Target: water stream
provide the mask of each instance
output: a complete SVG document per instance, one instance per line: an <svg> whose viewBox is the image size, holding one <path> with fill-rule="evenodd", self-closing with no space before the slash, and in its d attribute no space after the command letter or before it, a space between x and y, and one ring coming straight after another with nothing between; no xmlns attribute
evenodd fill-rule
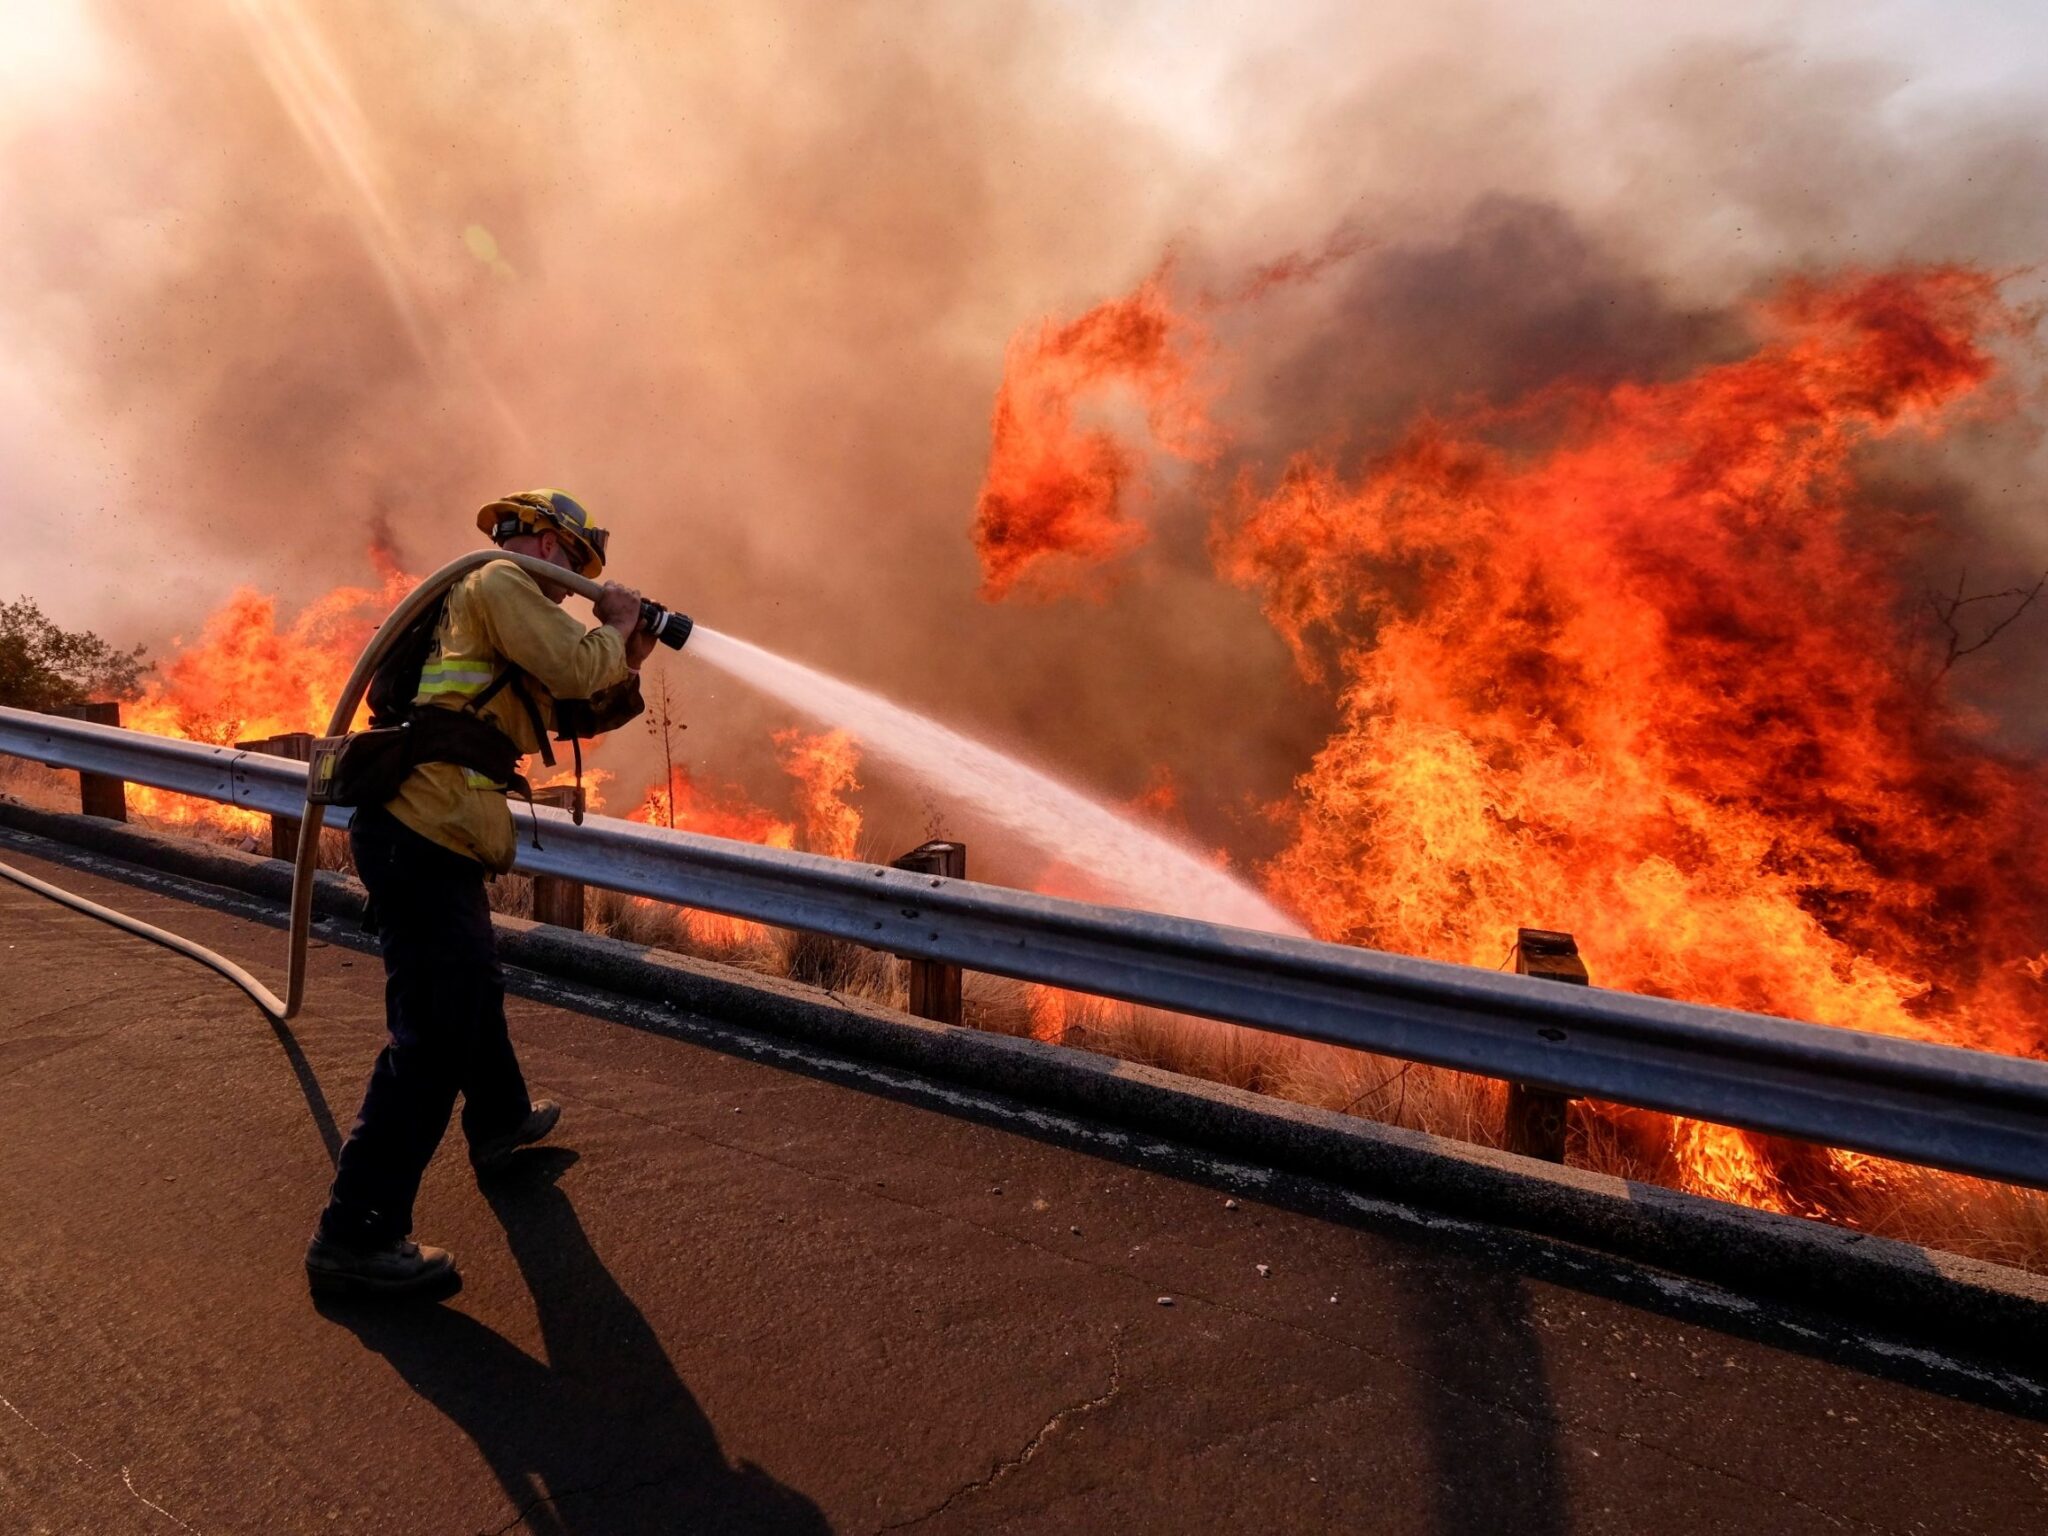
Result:
<svg viewBox="0 0 2048 1536"><path fill-rule="evenodd" d="M1248 884L1211 864L1200 852L1127 818L1082 792L989 746L877 694L699 624L690 641L689 654L829 726L843 727L857 738L863 752L927 782L954 803L999 822L1036 850L1076 866L1116 903L1277 933L1300 934L1299 926Z"/></svg>

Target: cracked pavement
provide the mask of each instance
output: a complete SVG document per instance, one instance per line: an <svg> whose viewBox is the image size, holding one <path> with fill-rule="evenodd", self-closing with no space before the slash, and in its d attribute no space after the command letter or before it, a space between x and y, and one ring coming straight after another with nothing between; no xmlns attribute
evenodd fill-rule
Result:
<svg viewBox="0 0 2048 1536"><path fill-rule="evenodd" d="M519 1176L479 1189L454 1138L427 1175L418 1235L456 1250L465 1288L442 1304L314 1306L299 1270L302 1248L381 1033L381 974L374 956L328 944L314 951L310 1009L281 1032L208 972L6 884L0 891L0 1504L0 1531L48 1533L545 1532L1408 1532L2010 1532L2048 1528L2048 1432L2041 1415L1666 1308L1413 1225L1331 1220L1223 1180L1080 1147L1020 1119L933 1109L868 1078L765 1060L515 996L512 1023L533 1087L567 1106L555 1147L529 1152ZM7 852L32 873L189 934L268 975L279 967L281 934L245 917Z"/></svg>

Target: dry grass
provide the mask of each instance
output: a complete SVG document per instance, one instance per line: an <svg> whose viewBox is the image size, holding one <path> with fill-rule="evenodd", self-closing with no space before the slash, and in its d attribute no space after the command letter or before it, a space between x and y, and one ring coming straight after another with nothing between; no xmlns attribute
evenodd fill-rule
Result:
<svg viewBox="0 0 2048 1536"><path fill-rule="evenodd" d="M816 986L835 994L901 1008L908 995L903 963L893 956L841 939L798 931L782 931L779 943L784 975L799 982Z"/></svg>
<svg viewBox="0 0 2048 1536"><path fill-rule="evenodd" d="M1852 1214L1857 1228L1980 1259L2048 1273L2048 1197L2040 1192L1893 1163L1886 1168L1886 1176L1868 1186L1866 1205Z"/></svg>
<svg viewBox="0 0 2048 1536"><path fill-rule="evenodd" d="M586 894L586 930L647 948L664 948L767 975L785 975L778 931L761 926L612 891L592 888Z"/></svg>
<svg viewBox="0 0 2048 1536"><path fill-rule="evenodd" d="M1005 978L968 973L965 988L965 1023L995 1032L1036 1037L1276 1097L1440 1135L1491 1145L1499 1143L1503 1087L1491 1080L1342 1049L1298 1041L1260 1031L1081 994L1057 993Z"/></svg>
<svg viewBox="0 0 2048 1536"><path fill-rule="evenodd" d="M967 973L962 991L965 1023L992 1032L1050 1040L1289 1100L1473 1143L1501 1144L1504 1086L1489 1079L1271 1036L1262 1032L1044 988L986 974ZM1832 1186L1826 1215L1854 1229L2048 1274L2048 1194L1867 1158L1855 1179ZM587 898L586 929L640 946L670 949L767 975L793 978L845 996L902 1009L907 1001L907 965L898 958L841 940L772 929L593 888ZM1641 1182L1680 1185L1682 1172L1663 1117L1603 1107L1574 1115L1568 1157L1571 1164ZM78 804L73 774L0 758L0 794L37 808L72 812ZM512 874L490 882L492 909L526 918L532 912L531 880ZM205 822L161 829L249 848L256 840ZM327 831L322 839L322 868L349 869L345 835Z"/></svg>
<svg viewBox="0 0 2048 1536"><path fill-rule="evenodd" d="M532 916L532 882L530 877L517 874L507 874L488 879L485 888L488 905L494 913L530 920ZM586 902L586 930L592 929Z"/></svg>
<svg viewBox="0 0 2048 1536"><path fill-rule="evenodd" d="M80 806L76 774L19 759L0 757L0 795L37 810L76 814ZM268 856L271 844L267 831L257 835L204 817L191 821L162 819L142 812L130 804L129 823L140 828ZM353 865L346 832L323 828L317 868L353 874Z"/></svg>
<svg viewBox="0 0 2048 1536"><path fill-rule="evenodd" d="M0 794L18 803L38 810L76 813L79 809L78 781L75 774L23 759L0 756Z"/></svg>
<svg viewBox="0 0 2048 1536"><path fill-rule="evenodd" d="M1009 979L969 973L965 986L965 1023L996 1032L1035 1037L1372 1120L1483 1145L1500 1146L1503 1139L1505 1085L1492 1079L1303 1042L1102 999L1039 989ZM1853 1229L2048 1274L2048 1194L1866 1158L1856 1178L1831 1184L1827 1218ZM1588 1105L1572 1116L1567 1162L1627 1180L1683 1188L1683 1171L1669 1134L1670 1120L1648 1112Z"/></svg>

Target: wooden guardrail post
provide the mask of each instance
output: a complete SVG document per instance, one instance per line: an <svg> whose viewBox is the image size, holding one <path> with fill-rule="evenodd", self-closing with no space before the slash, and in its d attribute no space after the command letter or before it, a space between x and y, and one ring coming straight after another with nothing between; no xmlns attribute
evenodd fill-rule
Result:
<svg viewBox="0 0 2048 1536"><path fill-rule="evenodd" d="M585 926L586 886L580 881L536 874L532 878L533 920L580 931ZM560 785L537 789L533 793L534 802L579 814L583 811L583 790L577 785Z"/></svg>
<svg viewBox="0 0 2048 1536"><path fill-rule="evenodd" d="M82 814L123 822L127 820L125 782L121 779L98 774L81 772L79 776ZM48 712L56 716L117 727L121 725L121 709L118 701L92 701L76 705L59 707Z"/></svg>
<svg viewBox="0 0 2048 1536"><path fill-rule="evenodd" d="M962 974L959 965L907 956L909 971L908 1011L918 1016L953 1025L961 1024L963 1016ZM964 880L966 873L966 846L962 843L940 840L927 842L892 862L893 867L931 875Z"/></svg>
<svg viewBox="0 0 2048 1536"><path fill-rule="evenodd" d="M1520 1154L1560 1164L1565 1158L1570 1098L1554 1091L1518 1082L1508 1083L1505 1122L1506 1149ZM1515 973L1576 985L1590 985L1589 976L1571 933L1525 928L1519 930L1515 954Z"/></svg>
<svg viewBox="0 0 2048 1536"><path fill-rule="evenodd" d="M235 743L237 750L277 756L302 762L310 762L314 737L310 732L292 732ZM300 818L274 815L270 819L270 857L290 862L296 859L302 822Z"/></svg>

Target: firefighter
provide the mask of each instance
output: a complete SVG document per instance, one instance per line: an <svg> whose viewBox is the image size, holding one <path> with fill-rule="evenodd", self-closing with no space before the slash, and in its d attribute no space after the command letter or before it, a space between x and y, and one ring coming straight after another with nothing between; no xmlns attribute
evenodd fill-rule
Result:
<svg viewBox="0 0 2048 1536"><path fill-rule="evenodd" d="M384 962L388 1031L305 1260L315 1291L407 1292L452 1283L454 1259L447 1251L411 1241L414 1197L460 1096L471 1163L481 1177L507 1167L517 1149L548 1136L561 1112L552 1099L532 1100L508 1036L484 877L510 869L517 842L507 788L525 783L503 766L536 749L552 758L545 735L576 705L582 735L613 728L641 711L637 672L655 641L641 629L638 593L607 582L588 631L559 606L567 591L509 562L491 562L452 586L428 642L424 626L408 719L427 746L411 769L388 802L359 806L349 831L355 866L367 892ZM597 579L603 568L608 538L579 503L561 491L546 489L503 498L481 509L477 525L500 546ZM501 750L481 753L464 744L477 734Z"/></svg>

